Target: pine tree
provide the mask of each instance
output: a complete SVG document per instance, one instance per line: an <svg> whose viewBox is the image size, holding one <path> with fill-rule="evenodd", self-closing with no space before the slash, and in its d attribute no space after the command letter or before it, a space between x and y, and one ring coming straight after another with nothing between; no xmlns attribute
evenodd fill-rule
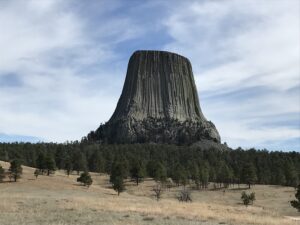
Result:
<svg viewBox="0 0 300 225"><path fill-rule="evenodd" d="M64 168L65 168L65 163L67 156L66 150L62 147L64 146L59 145L56 151L55 156L55 163L58 169L60 170Z"/></svg>
<svg viewBox="0 0 300 225"><path fill-rule="evenodd" d="M176 167L175 171L173 173L172 178L177 185L181 184L185 187L188 182L188 178L187 173L184 167L182 167L179 163Z"/></svg>
<svg viewBox="0 0 300 225"><path fill-rule="evenodd" d="M199 180L201 183L202 188L207 188L209 179L209 168L206 166L202 166L199 172Z"/></svg>
<svg viewBox="0 0 300 225"><path fill-rule="evenodd" d="M67 157L65 163L65 170L68 176L70 175L71 172L72 174L73 168L73 164L70 158L71 157Z"/></svg>
<svg viewBox="0 0 300 225"><path fill-rule="evenodd" d="M121 195L119 194L125 190L125 188L123 178L122 176L118 176L114 178L112 182L113 189L116 191L117 191L118 195Z"/></svg>
<svg viewBox="0 0 300 225"><path fill-rule="evenodd" d="M83 184L85 186L89 187L92 183L93 181L89 173L88 172L84 172L79 176L81 177L77 178L77 182L79 182Z"/></svg>
<svg viewBox="0 0 300 225"><path fill-rule="evenodd" d="M40 153L37 158L36 160L36 164L37 168L41 171L42 175L46 169L46 165L45 156L43 153Z"/></svg>
<svg viewBox="0 0 300 225"><path fill-rule="evenodd" d="M277 168L277 171L275 173L275 179L274 184L281 185L286 185L287 181L286 182L286 177L284 172L283 169L279 168Z"/></svg>
<svg viewBox="0 0 300 225"><path fill-rule="evenodd" d="M14 160L9 164L11 164L9 170L11 176L14 180L16 183L17 179L19 179L21 176L22 172L22 168L21 164L19 160Z"/></svg>
<svg viewBox="0 0 300 225"><path fill-rule="evenodd" d="M242 200L244 205L247 207L249 204L254 204L252 203L256 200L255 196L255 193L253 192L250 194L248 194L244 191L243 190L241 197Z"/></svg>
<svg viewBox="0 0 300 225"><path fill-rule="evenodd" d="M112 166L110 178L110 182L114 183L113 182L113 180L117 177L121 177L123 179L127 178L128 172L128 165L126 160L122 159L117 159L113 162Z"/></svg>
<svg viewBox="0 0 300 225"><path fill-rule="evenodd" d="M104 167L105 165L104 160L102 155L99 151L95 150L97 151L94 151L92 155L89 158L89 162L88 167L89 165L89 170L95 172L99 173L104 172Z"/></svg>
<svg viewBox="0 0 300 225"><path fill-rule="evenodd" d="M135 160L132 164L130 171L131 179L132 177L135 181L137 185L140 183L145 176L145 167L142 161L140 160Z"/></svg>
<svg viewBox="0 0 300 225"><path fill-rule="evenodd" d="M297 171L293 163L291 162L287 162L289 163L286 163L285 169L286 185L291 186L296 188L299 183L299 180Z"/></svg>
<svg viewBox="0 0 300 225"><path fill-rule="evenodd" d="M0 166L0 182L2 182L5 177L5 172L1 165Z"/></svg>
<svg viewBox="0 0 300 225"><path fill-rule="evenodd" d="M291 201L291 203L292 207L296 208L300 213L300 185L298 185L296 195L295 193L296 200Z"/></svg>
<svg viewBox="0 0 300 225"><path fill-rule="evenodd" d="M242 172L242 181L246 183L246 185L247 183L250 190L252 184L256 184L254 183L258 180L257 179L255 168L253 164L249 163L248 163L244 165Z"/></svg>
<svg viewBox="0 0 300 225"><path fill-rule="evenodd" d="M76 151L73 156L73 161L72 159L73 165L73 170L77 171L78 176L79 174L79 172L82 171L86 171L87 169L87 163L85 155L81 152L80 151Z"/></svg>
<svg viewBox="0 0 300 225"><path fill-rule="evenodd" d="M50 174L51 173L54 171L55 171L55 163L54 159L52 155L48 154L45 158L45 164L47 172L48 177Z"/></svg>
<svg viewBox="0 0 300 225"><path fill-rule="evenodd" d="M161 163L157 163L156 166L156 168L154 168L154 172L153 176L154 180L158 182L158 181L162 183L166 182L167 178L167 174L165 166Z"/></svg>

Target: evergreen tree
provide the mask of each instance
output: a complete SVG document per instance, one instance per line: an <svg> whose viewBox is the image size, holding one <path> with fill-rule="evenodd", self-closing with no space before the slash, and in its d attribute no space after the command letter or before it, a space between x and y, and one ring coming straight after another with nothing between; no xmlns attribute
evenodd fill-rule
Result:
<svg viewBox="0 0 300 225"><path fill-rule="evenodd" d="M117 191L118 195L125 190L124 181L122 176L117 176L116 178L115 176L112 182L112 185L114 190Z"/></svg>
<svg viewBox="0 0 300 225"><path fill-rule="evenodd" d="M206 164L202 166L201 167L199 173L199 180L201 183L202 188L207 188L209 179L209 168L207 164Z"/></svg>
<svg viewBox="0 0 300 225"><path fill-rule="evenodd" d="M299 183L298 173L293 163L291 162L287 162L285 168L286 185L291 186L296 188Z"/></svg>
<svg viewBox="0 0 300 225"><path fill-rule="evenodd" d="M36 164L37 168L41 171L42 175L46 169L46 162L45 158L46 158L44 154L42 153L40 153L37 158L36 160Z"/></svg>
<svg viewBox="0 0 300 225"><path fill-rule="evenodd" d="M188 178L187 173L184 167L179 164L177 164L175 171L173 173L172 178L174 182L175 182L177 186L180 184L184 185L185 187L188 182Z"/></svg>
<svg viewBox="0 0 300 225"><path fill-rule="evenodd" d="M242 173L242 182L246 183L246 185L247 183L250 190L252 184L256 184L254 183L258 180L257 179L256 173L254 165L250 163L246 163L243 168Z"/></svg>
<svg viewBox="0 0 300 225"><path fill-rule="evenodd" d="M2 182L5 177L5 172L1 165L0 166L0 182Z"/></svg>
<svg viewBox="0 0 300 225"><path fill-rule="evenodd" d="M145 176L145 167L142 161L140 160L134 160L134 162L132 164L130 171L131 178L134 179L137 185L140 183Z"/></svg>
<svg viewBox="0 0 300 225"><path fill-rule="evenodd" d="M89 187L92 183L93 181L89 173L88 172L85 172L81 173L81 174L79 178L77 178L77 182L79 182L83 184L85 186Z"/></svg>
<svg viewBox="0 0 300 225"><path fill-rule="evenodd" d="M51 173L54 171L55 171L55 163L54 159L52 155L48 154L45 158L45 164L47 172L48 177L50 174Z"/></svg>
<svg viewBox="0 0 300 225"><path fill-rule="evenodd" d="M291 201L291 203L292 207L296 208L300 213L300 185L298 185L297 191L295 195L296 199L296 200Z"/></svg>
<svg viewBox="0 0 300 225"><path fill-rule="evenodd" d="M123 179L127 178L128 172L128 164L126 160L122 159L117 159L113 162L112 166L110 178L110 183L111 181L113 184L113 180L117 177L121 177Z"/></svg>
<svg viewBox="0 0 300 225"><path fill-rule="evenodd" d="M244 205L247 207L249 204L254 204L252 203L256 200L255 198L255 194L253 191L251 194L247 194L247 193L243 191L241 197L242 200Z"/></svg>
<svg viewBox="0 0 300 225"><path fill-rule="evenodd" d="M59 145L56 151L55 156L55 163L58 169L60 170L65 168L65 163L67 156L66 150L62 147L64 146Z"/></svg>
<svg viewBox="0 0 300 225"><path fill-rule="evenodd" d="M68 175L69 177L70 173L72 173L73 169L73 165L71 160L70 157L67 157L65 163L65 170L67 175Z"/></svg>
<svg viewBox="0 0 300 225"><path fill-rule="evenodd" d="M19 179L21 176L22 172L22 168L21 164L19 160L13 160L12 162L11 160L9 171L11 176L14 180L16 183L17 179Z"/></svg>
<svg viewBox="0 0 300 225"><path fill-rule="evenodd" d="M82 171L86 171L87 169L87 163L85 155L81 152L80 151L76 151L73 156L73 170L77 171L78 176L79 174L79 172Z"/></svg>
<svg viewBox="0 0 300 225"><path fill-rule="evenodd" d="M279 185L286 185L287 181L286 182L286 177L283 169L279 168L278 167L276 171L274 171L275 173L275 181L272 183Z"/></svg>
<svg viewBox="0 0 300 225"><path fill-rule="evenodd" d="M154 180L158 182L158 181L162 183L166 182L167 178L167 172L165 166L161 163L157 163L157 165L155 169L154 168L154 172L153 176Z"/></svg>
<svg viewBox="0 0 300 225"><path fill-rule="evenodd" d="M93 152L89 158L89 164L88 162L89 170L91 171L99 173L104 172L104 169L105 165L104 160L102 154L98 151L97 150Z"/></svg>

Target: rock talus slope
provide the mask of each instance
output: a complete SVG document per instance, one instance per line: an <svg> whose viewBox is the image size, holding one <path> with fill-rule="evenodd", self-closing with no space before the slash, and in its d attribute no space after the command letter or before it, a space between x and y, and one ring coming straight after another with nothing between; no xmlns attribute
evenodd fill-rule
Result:
<svg viewBox="0 0 300 225"><path fill-rule="evenodd" d="M160 143L189 144L203 140L210 140L219 143L220 139L219 133L213 123L206 120L201 110L190 61L186 58L177 54L163 51L136 51L131 57L129 61L125 82L122 93L114 113L109 121L98 128L95 132L91 132L88 136L88 140L110 143L136 143L151 142Z"/></svg>

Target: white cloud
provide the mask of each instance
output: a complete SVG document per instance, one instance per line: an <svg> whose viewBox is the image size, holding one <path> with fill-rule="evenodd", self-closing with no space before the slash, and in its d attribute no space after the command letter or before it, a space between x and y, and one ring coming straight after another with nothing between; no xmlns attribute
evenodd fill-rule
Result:
<svg viewBox="0 0 300 225"><path fill-rule="evenodd" d="M300 114L300 92L287 92L293 88L300 88L300 24L299 1L252 1L234 1L195 1L191 4L184 4L180 7L174 7L172 16L164 22L174 41L164 48L182 53L190 58L194 67L196 82L200 92L200 97L206 105L202 104L203 113L215 123L225 141L234 147L240 146L247 147L256 146L263 142L285 140L292 138L300 138L300 125L296 128L279 126L271 128L260 128L268 118L252 120L262 115L269 116L269 120L273 119L275 115L292 114ZM247 88L263 87L265 91L261 93L253 93L248 96L240 96L239 102L235 100ZM236 92L235 99L224 97L226 94ZM211 97L208 99L202 99L201 95ZM212 99L217 94L220 99ZM290 121L287 115L286 122Z"/></svg>
<svg viewBox="0 0 300 225"><path fill-rule="evenodd" d="M94 24L76 10L71 1L51 0L33 1L13 1L0 3L0 28L1 32L0 39L0 76L14 76L20 79L21 84L16 87L1 86L0 93L0 132L15 135L27 135L39 137L47 141L62 141L79 139L91 130L96 129L100 122L107 121L113 112L124 79L120 75L120 68L116 65L111 65L111 61L117 59L117 54L114 50L116 44L131 38L140 32L131 20L116 17L105 21L107 10L114 10L114 7L118 7L118 2L111 3L109 8L101 8L101 4L95 4L99 8L97 16L98 21Z"/></svg>
<svg viewBox="0 0 300 225"><path fill-rule="evenodd" d="M263 143L300 137L300 125L290 126L289 115L300 115L300 90L299 1L260 0L200 1L179 1L171 5L161 1L154 1L138 5L132 4L126 5L121 1L90 1L89 4L79 2L61 0L25 1L0 1L0 77L12 76L21 80L14 86L0 86L0 133L42 137L46 141L61 141L78 139L97 127L98 123L107 121L113 112L122 88L128 56L123 53L136 47L150 49L160 46L164 49L184 55L191 60L200 96L201 106L206 117L215 123L225 141L231 146L253 147ZM266 126L279 118L286 118L286 125ZM299 123L299 116L292 116Z"/></svg>

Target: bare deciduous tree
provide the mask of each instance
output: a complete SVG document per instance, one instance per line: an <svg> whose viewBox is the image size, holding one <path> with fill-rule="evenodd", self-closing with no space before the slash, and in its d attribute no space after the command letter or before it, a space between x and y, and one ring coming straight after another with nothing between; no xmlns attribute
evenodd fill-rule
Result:
<svg viewBox="0 0 300 225"><path fill-rule="evenodd" d="M162 192L162 188L160 184L157 184L153 189L155 196L157 201L159 201L159 200L161 197Z"/></svg>

